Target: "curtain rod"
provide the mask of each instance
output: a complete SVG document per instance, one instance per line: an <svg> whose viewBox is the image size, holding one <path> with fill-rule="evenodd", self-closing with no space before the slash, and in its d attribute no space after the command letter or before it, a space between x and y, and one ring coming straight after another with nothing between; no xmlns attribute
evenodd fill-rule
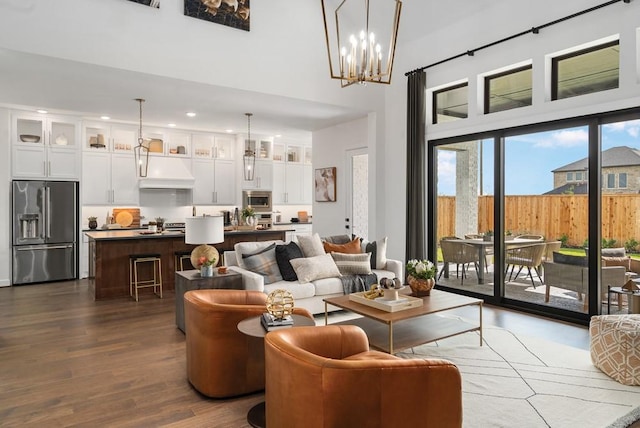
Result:
<svg viewBox="0 0 640 428"><path fill-rule="evenodd" d="M407 76L450 61L457 59L464 56L474 56L475 52L494 46L530 33L538 34L540 30L554 25L580 16L597 10L619 2L630 3L632 0L611 0L609 1L592 7L552 21L512 35L481 46L439 61L416 69L405 73L405 76Z"/></svg>

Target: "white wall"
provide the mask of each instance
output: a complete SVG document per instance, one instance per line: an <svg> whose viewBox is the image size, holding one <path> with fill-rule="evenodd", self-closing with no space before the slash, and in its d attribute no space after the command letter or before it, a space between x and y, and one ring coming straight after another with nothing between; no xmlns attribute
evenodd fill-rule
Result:
<svg viewBox="0 0 640 428"><path fill-rule="evenodd" d="M436 125L430 125L431 112L430 93L427 94L427 117L426 136L427 140L577 116L626 108L640 106L640 63L637 57L640 53L640 1L627 4L621 2L542 30L536 35L530 34L476 53L473 57L466 56L426 70L427 89L462 79L469 79L470 118ZM401 238L388 241L392 251L404 252L405 222L404 209L399 216L391 214L406 205L406 90L407 79L402 73L445 59L511 35L597 5L600 1L571 0L563 1L544 0L536 2L501 2L498 8L486 9L474 16L457 21L441 31L431 32L427 29L424 37L398 47L396 73L393 83L386 93L386 130L384 158L394 172L386 176L385 190L386 230L388 235ZM551 102L543 91L536 89L544 86L547 67L545 55L605 37L620 33L621 56L620 89ZM534 73L534 101L533 106L486 115L478 111L478 75L525 60L532 60ZM411 13L412 3L404 2L403 14Z"/></svg>
<svg viewBox="0 0 640 428"><path fill-rule="evenodd" d="M0 108L0 183L8 183L4 185L0 185L0 198L2 209L0 209L0 286L10 285L10 269L12 257L11 203L10 186L11 181L10 170L10 158L11 158L8 140L10 125L10 115L8 109Z"/></svg>
<svg viewBox="0 0 640 428"><path fill-rule="evenodd" d="M365 107L382 101L385 89L373 87L341 89L338 81L329 79L329 74L320 2L276 0L251 2L251 31L247 32L183 15L183 0L162 0L160 10L122 0L1 0L0 5L0 46L14 50L203 83L335 104Z"/></svg>
<svg viewBox="0 0 640 428"><path fill-rule="evenodd" d="M336 167L336 202L313 202L313 231L321 236L326 236L351 233L344 228L348 209L346 197L348 180L345 175L348 171L346 151L350 149L368 147L369 134L368 130L369 122L367 117L358 120L317 131L313 133L313 168ZM375 201L375 189L369 194L370 204ZM369 213L370 222L374 221L375 213ZM369 164L371 169L371 152L369 152L370 157ZM370 237L375 236L370 229Z"/></svg>

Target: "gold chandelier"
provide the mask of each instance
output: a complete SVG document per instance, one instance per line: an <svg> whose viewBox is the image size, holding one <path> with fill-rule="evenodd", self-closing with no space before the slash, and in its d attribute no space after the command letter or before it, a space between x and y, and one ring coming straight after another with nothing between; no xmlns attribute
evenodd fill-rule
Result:
<svg viewBox="0 0 640 428"><path fill-rule="evenodd" d="M141 98L134 99L139 103L139 121L138 144L134 148L134 156L136 165L137 173L139 177L147 177L149 160L149 146L144 144L144 141L142 131L142 103L146 101Z"/></svg>
<svg viewBox="0 0 640 428"><path fill-rule="evenodd" d="M331 78L340 79L342 88L356 83L365 84L369 82L373 83L390 84L391 80L399 22L402 5L401 0L378 0L371 11L369 0L321 0L327 48ZM334 12L335 24L327 19L327 7L332 7L336 5ZM389 42L386 46L380 43L388 38Z"/></svg>

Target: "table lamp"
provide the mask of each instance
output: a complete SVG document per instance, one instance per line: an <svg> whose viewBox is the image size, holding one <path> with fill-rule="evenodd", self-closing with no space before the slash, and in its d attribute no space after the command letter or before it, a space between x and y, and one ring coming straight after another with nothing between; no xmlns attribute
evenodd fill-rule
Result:
<svg viewBox="0 0 640 428"><path fill-rule="evenodd" d="M194 268L199 268L199 259L204 256L209 260L215 260L212 266L216 265L219 259L219 254L216 248L208 244L220 243L224 241L224 222L222 216L204 216L200 217L189 217L185 219L185 244L199 244L192 252L190 258L191 263Z"/></svg>

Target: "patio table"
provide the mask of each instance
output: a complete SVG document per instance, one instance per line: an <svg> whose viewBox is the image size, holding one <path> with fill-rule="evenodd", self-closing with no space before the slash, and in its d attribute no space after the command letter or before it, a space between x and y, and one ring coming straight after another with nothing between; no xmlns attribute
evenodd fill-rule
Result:
<svg viewBox="0 0 640 428"><path fill-rule="evenodd" d="M478 252L478 272L477 276L479 285L484 283L484 274L486 263L487 248L495 246L493 241L485 241L482 239L475 239L462 239L456 240L456 242L468 244L474 246ZM530 244L540 243L541 241L533 239L523 239L513 238L515 239L505 240L504 243L505 247L512 247ZM449 272L448 263L446 263L444 268L445 270L444 275L445 279L449 277Z"/></svg>

